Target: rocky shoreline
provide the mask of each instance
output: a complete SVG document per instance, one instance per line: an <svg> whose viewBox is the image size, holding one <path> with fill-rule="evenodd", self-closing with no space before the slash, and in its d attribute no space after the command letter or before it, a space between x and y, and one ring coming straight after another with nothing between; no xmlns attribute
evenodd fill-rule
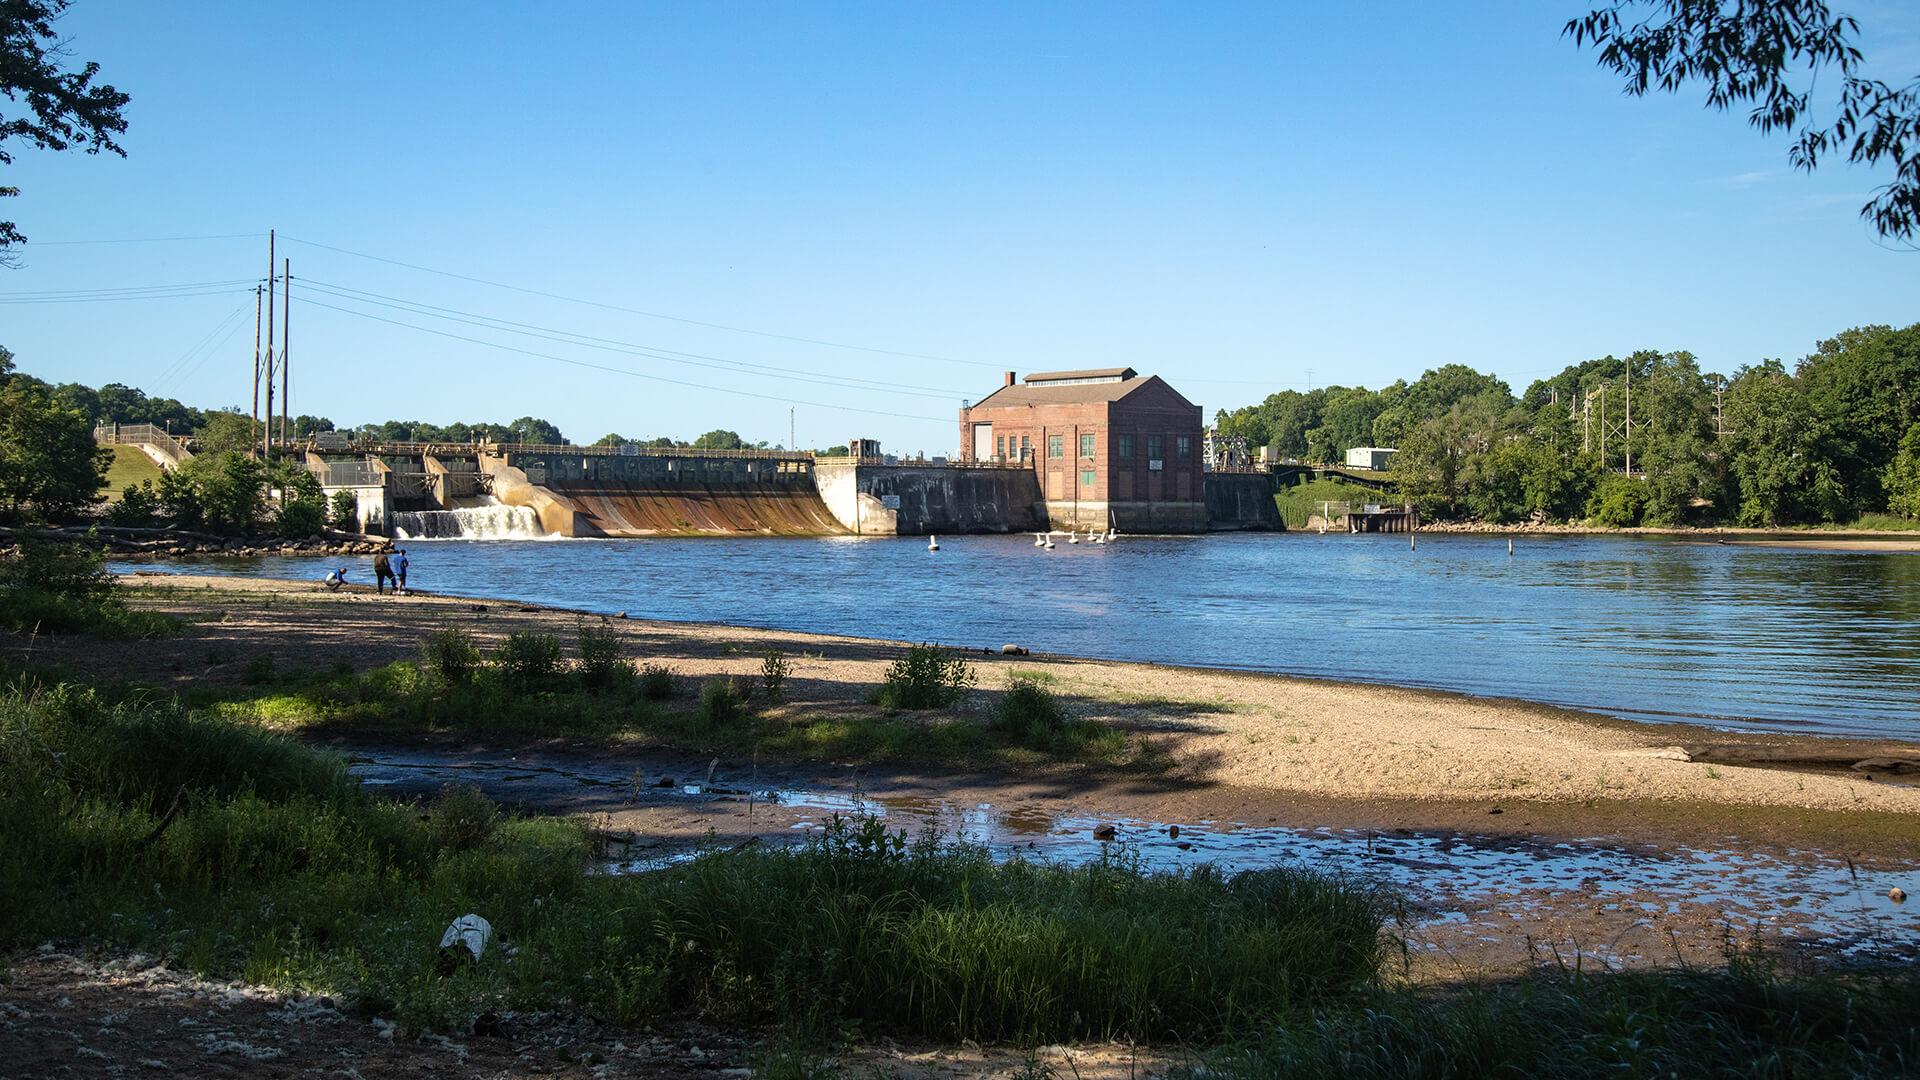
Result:
<svg viewBox="0 0 1920 1080"><path fill-rule="evenodd" d="M269 536L228 536L184 530L97 525L50 528L0 528L0 544L10 544L29 539L98 543L114 558L130 560L161 559L190 556L260 557L274 555L370 555L395 549L389 538L329 530L321 535L298 539Z"/></svg>

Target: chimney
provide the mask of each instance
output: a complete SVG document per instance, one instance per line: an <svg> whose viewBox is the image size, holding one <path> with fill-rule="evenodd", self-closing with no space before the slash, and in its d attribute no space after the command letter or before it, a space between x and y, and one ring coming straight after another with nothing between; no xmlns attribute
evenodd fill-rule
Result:
<svg viewBox="0 0 1920 1080"><path fill-rule="evenodd" d="M1016 381L1016 372L1012 371L1006 371L1004 378L1004 387L1011 387L1015 385Z"/></svg>

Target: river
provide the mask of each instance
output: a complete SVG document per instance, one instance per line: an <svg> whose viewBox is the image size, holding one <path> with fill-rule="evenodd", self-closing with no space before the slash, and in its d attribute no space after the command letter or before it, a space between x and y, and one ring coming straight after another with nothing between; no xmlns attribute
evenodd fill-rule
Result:
<svg viewBox="0 0 1920 1080"><path fill-rule="evenodd" d="M1522 536L1510 557L1503 536L1422 535L1411 552L1404 536L1236 534L1200 537L1121 536L1114 544L1036 548L1031 537L953 536L932 553L923 538L699 539L411 542L412 583L422 589L550 604L653 619L702 621L994 648L1012 641L1038 651L1114 659L1247 669L1527 699L1642 720L1684 720L1734 729L1920 739L1920 554L1821 551L1646 537ZM320 579L328 559L277 557L121 565L201 573ZM350 580L371 581L367 558L353 560Z"/></svg>

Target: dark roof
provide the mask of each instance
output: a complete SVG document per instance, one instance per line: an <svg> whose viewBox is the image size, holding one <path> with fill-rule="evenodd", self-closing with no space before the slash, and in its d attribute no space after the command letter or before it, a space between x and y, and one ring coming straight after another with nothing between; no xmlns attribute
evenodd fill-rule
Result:
<svg viewBox="0 0 1920 1080"><path fill-rule="evenodd" d="M1027 375L1023 381L1029 384L1075 379L1113 378L1131 379L1137 376L1137 372L1128 366L1117 368L1085 369L1051 372L1038 372Z"/></svg>
<svg viewBox="0 0 1920 1080"><path fill-rule="evenodd" d="M1117 401L1150 384L1158 384L1179 396L1157 376L1138 377L1131 369L1106 369L1115 373L1126 372L1126 376L1119 381L1005 386L973 405L972 409L1059 404L1075 404ZM1090 373L1052 373L1057 377L1072 375L1076 377L1095 377Z"/></svg>

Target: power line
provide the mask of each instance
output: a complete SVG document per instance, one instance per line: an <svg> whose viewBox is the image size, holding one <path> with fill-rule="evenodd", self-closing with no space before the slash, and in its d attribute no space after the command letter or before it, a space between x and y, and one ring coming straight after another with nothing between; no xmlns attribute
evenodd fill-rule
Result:
<svg viewBox="0 0 1920 1080"><path fill-rule="evenodd" d="M252 233L217 234L163 237L97 239L57 241L37 241L29 240L24 247L100 245L221 240L228 239L257 238L265 234L256 232Z"/></svg>
<svg viewBox="0 0 1920 1080"><path fill-rule="evenodd" d="M806 404L811 407L944 424L950 423L951 419L919 416L887 410L867 409L839 404L830 404L691 382L549 354L419 326L321 302L306 296L298 297L302 303L371 320L495 349L553 361L578 367L691 388L792 404Z"/></svg>
<svg viewBox="0 0 1920 1080"><path fill-rule="evenodd" d="M0 292L0 298L44 298L83 297L149 292L236 286L251 283L249 279L227 279L229 280L135 286L109 287L82 289L65 289Z"/></svg>
<svg viewBox="0 0 1920 1080"><path fill-rule="evenodd" d="M689 325L775 339L868 353L992 368L999 366L992 363L858 345L822 339L776 333L632 308L524 287L401 261L289 236L290 241L338 253L418 271L536 296Z"/></svg>
<svg viewBox="0 0 1920 1080"><path fill-rule="evenodd" d="M233 310L192 346L154 376L156 386L168 385L171 376L185 376L187 367L191 361L196 369L199 364L193 359L197 356L204 359L200 354L216 336L240 315L244 309L243 305Z"/></svg>
<svg viewBox="0 0 1920 1080"><path fill-rule="evenodd" d="M313 279L305 279L305 286L342 299L542 339L736 373L770 374L781 378L852 389L903 394L949 400L965 396L960 391L846 376L801 374L786 367L668 349L535 325L368 292Z"/></svg>
<svg viewBox="0 0 1920 1080"><path fill-rule="evenodd" d="M63 304L173 299L234 294L243 290L237 287L200 290L102 296L57 298L0 299L0 305Z"/></svg>

